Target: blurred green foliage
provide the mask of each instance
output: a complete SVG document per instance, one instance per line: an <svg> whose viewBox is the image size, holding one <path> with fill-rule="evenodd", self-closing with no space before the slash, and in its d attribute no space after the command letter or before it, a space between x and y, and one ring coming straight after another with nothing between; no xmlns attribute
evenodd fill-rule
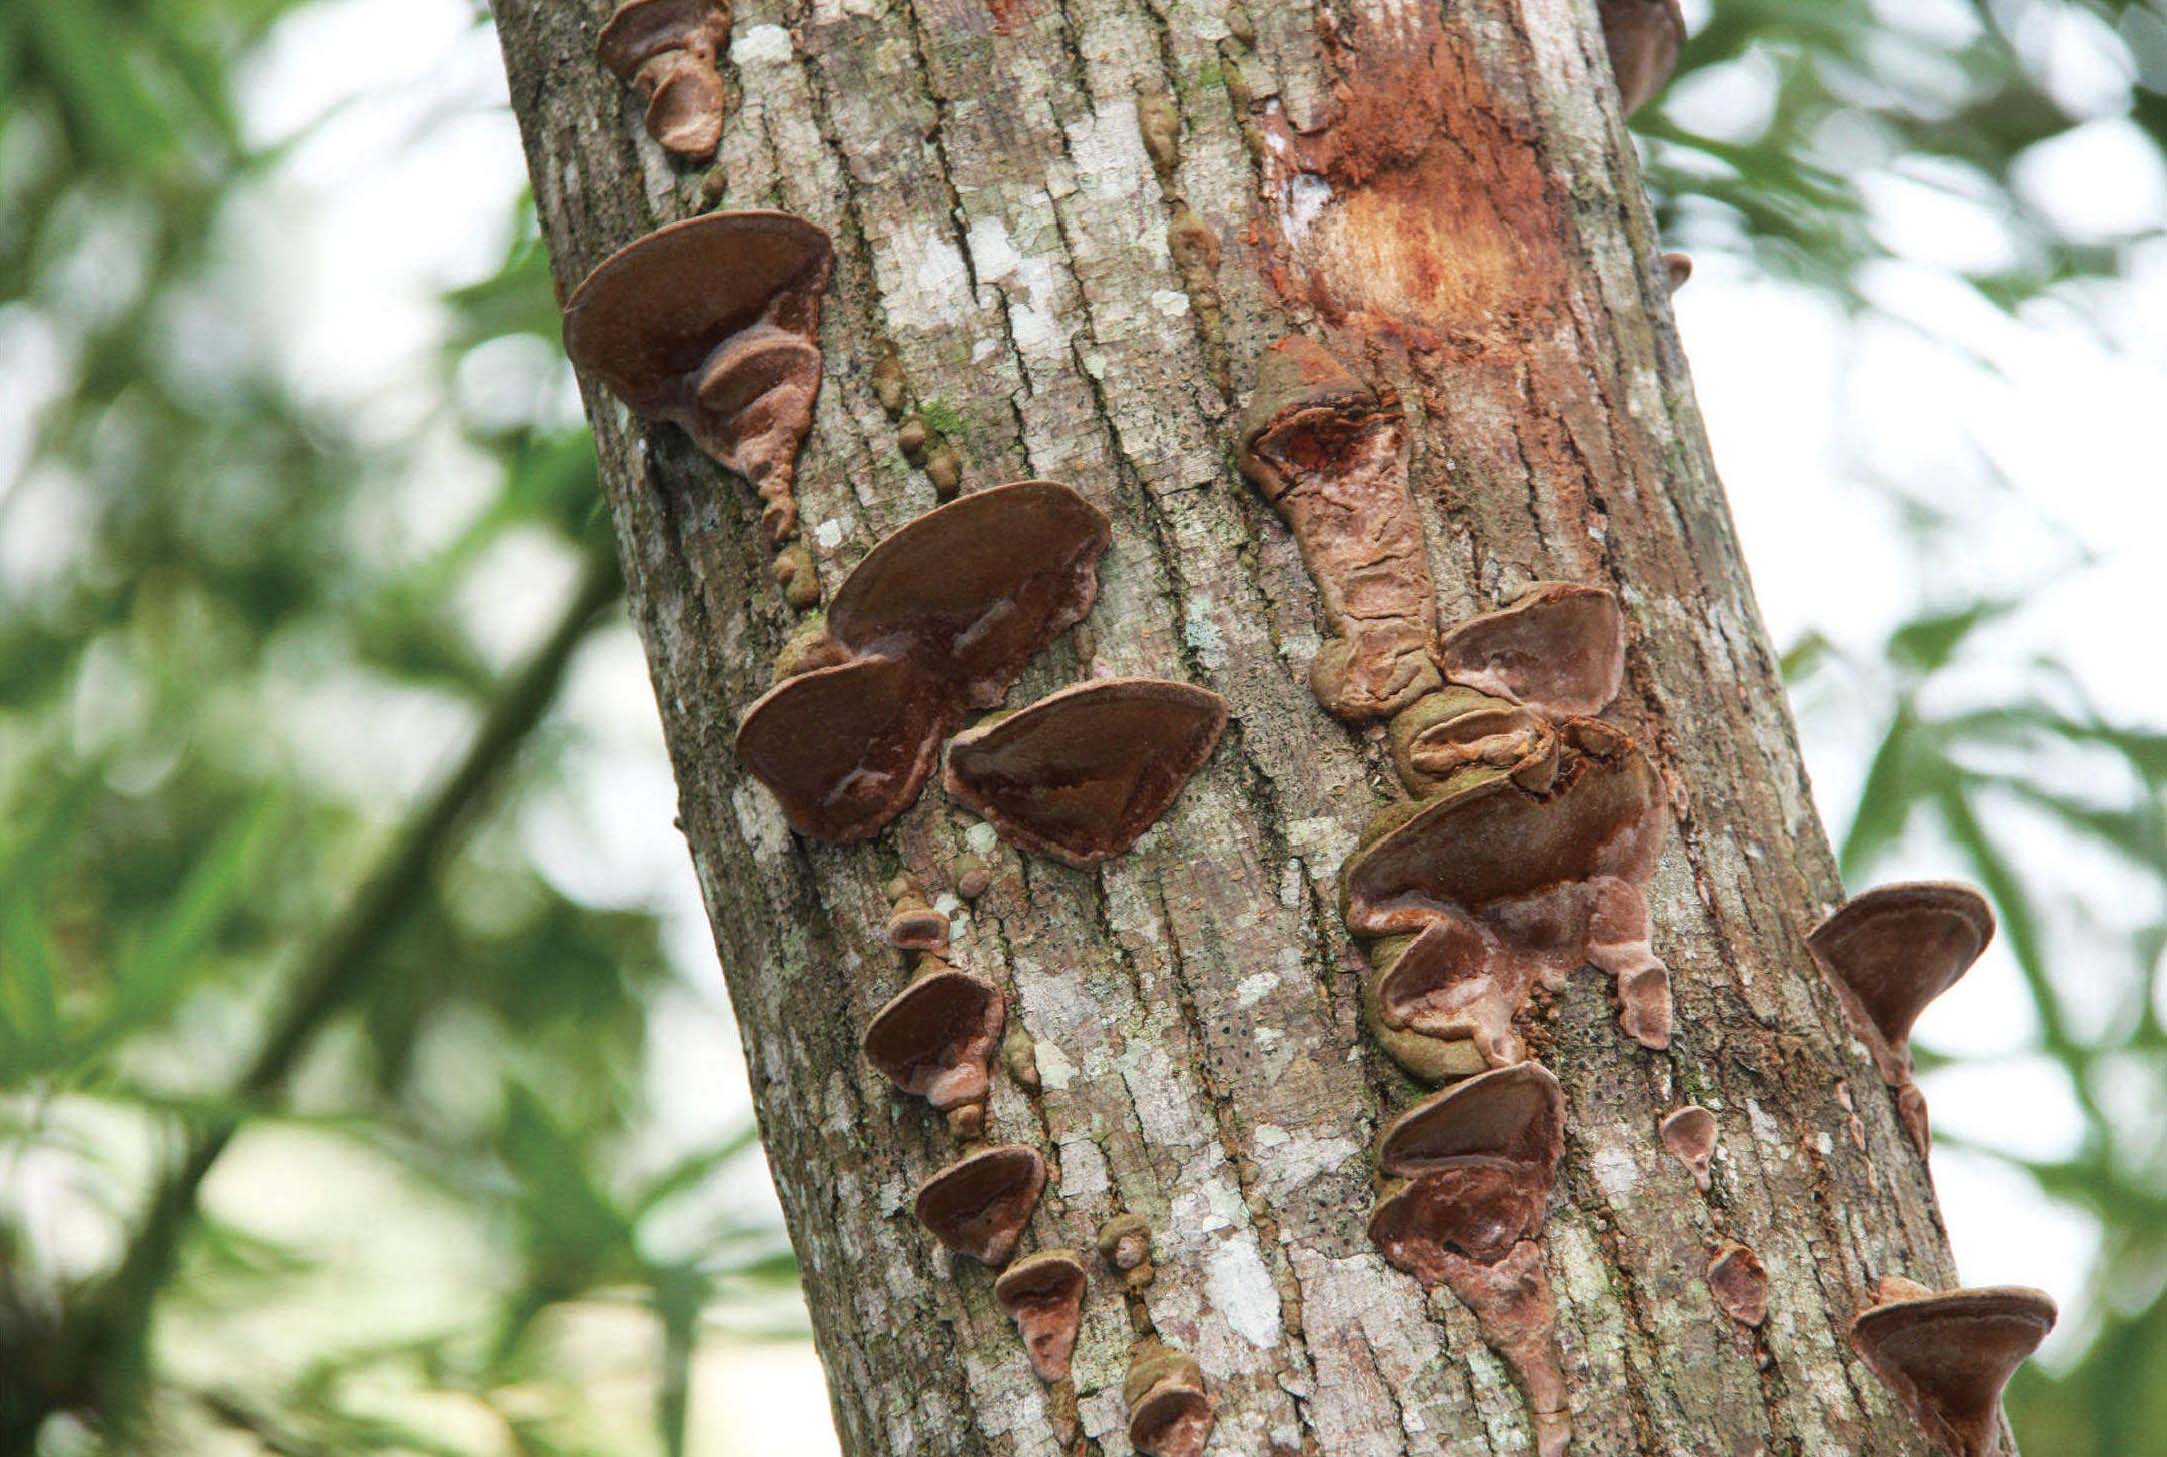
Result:
<svg viewBox="0 0 2167 1457"><path fill-rule="evenodd" d="M252 325L245 235L321 119L264 142L243 123L249 69L306 0L12 0L0 10L0 373L49 381L20 418L1 416L0 678L0 1454L203 1450L210 1438L267 1453L627 1451L598 1411L592 1351L566 1336L565 1313L633 1309L645 1323L652 1450L682 1451L693 1357L716 1332L788 1333L793 1264L778 1230L713 1198L751 1159L749 1134L652 1154L654 1031L673 978L653 912L580 900L550 877L518 824L578 763L581 729L552 705L583 644L609 623L616 590L586 434L540 390L526 408L477 410L457 386L463 367L519 338L555 346L555 311L530 216L511 218L498 267L445 286L425 407L390 430L365 428L297 385L272 329ZM2011 850L2040 816L2155 888L2167 874L2167 735L2109 722L2051 661L1947 704L2007 602L1933 601L1870 656L1804 641L1789 656L1805 709L1833 695L1886 727L1855 805L1828 805L1853 883L1869 882L1911 836L1930 834L1991 891L2035 1009L2039 1046L2068 1072L2085 1135L2066 1160L2021 1164L2043 1191L2096 1217L2103 1234L2088 1341L2066 1372L2026 1371L2012 1401L2022 1436L2056 1457L2130 1457L2167 1423L2167 1144L2157 1098L2132 1122L2129 1086L2167 1087L2155 979L2167 926L2148 926L2107 959L2071 965ZM2126 61L2126 116L2159 146L2167 130L2167 10L2154 0L1717 1L1678 84L1738 88L1756 99L1724 127L1695 132L1655 107L1639 118L1667 239L1704 254L1728 252L1864 310L1858 278L1883 252L1857 177L1871 163L1990 211L2014 246L1968 285L2003 309L2119 273L2129 245L2064 237L2018 185L2025 150L2086 121L2050 87L2037 37L2073 25ZM293 1186L367 1189L371 1241L458 1254L460 1298L359 1336L337 1311L384 1272L344 1244L295 1240L247 1199L271 1167ZM506 543L541 544L569 579L549 621L508 656L476 636L471 598ZM448 534L386 547L381 518L451 448L489 484ZM381 713L430 761L400 774L363 749ZM271 1310L277 1360L249 1360L247 1316Z"/></svg>

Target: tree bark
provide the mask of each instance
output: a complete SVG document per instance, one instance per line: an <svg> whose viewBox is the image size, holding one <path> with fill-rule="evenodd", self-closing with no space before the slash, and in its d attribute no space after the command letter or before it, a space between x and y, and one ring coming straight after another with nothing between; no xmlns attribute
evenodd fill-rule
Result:
<svg viewBox="0 0 2167 1457"><path fill-rule="evenodd" d="M804 532L829 590L871 543L936 502L874 391L874 365L888 352L963 459L965 489L1034 476L1070 483L1114 519L1093 617L1041 656L1009 698L1018 705L1095 671L1182 678L1224 694L1236 720L1214 758L1136 851L1090 873L994 848L991 889L957 915L957 963L999 980L1034 1043L1039 1093L997 1076L991 1135L1040 1147L1056 1170L1023 1247L1088 1246L1108 1215L1133 1210L1155 1233L1148 1325L1202 1362L1218 1411L1213 1454L1500 1454L1530 1450L1523 1400L1466 1309L1387 1266L1366 1239L1375 1132L1421 1091L1378 1053L1360 1023L1361 950L1341 924L1336 876L1365 820L1398 790L1381 737L1327 717L1307 684L1320 636L1317 594L1285 525L1234 469L1235 419L1268 344L1304 331L1408 411L1414 482L1444 622L1492 608L1537 578L1608 584L1628 613L1627 686L1607 715L1649 749L1669 788L1673 830L1649 898L1676 990L1676 1038L1653 1053L1619 1035L1603 977L1583 970L1544 1014L1543 1055L1569 1094L1565 1155L1545 1237L1578 1454L1925 1453L1930 1449L1846 1347L1844 1329L1879 1275L1956 1283L1927 1173L1809 958L1802 935L1841 894L1672 326L1653 227L1589 0L1382 0L1234 5L1225 0L751 0L737 11L724 68L733 106L713 170L677 166L643 132L640 102L593 58L604 0L495 0L512 92L560 291L636 235L712 205L787 208L831 231L839 254L821 331L827 374L797 477ZM883 881L905 868L945 892L971 823L936 787L875 841L839 848L798 839L732 755L733 730L794 621L772 581L750 489L586 382L603 476L713 925L846 1454L1056 1453L1054 1415L983 1269L954 1263L911 1218L912 1189L958 1151L937 1113L892 1091L857 1054L859 1033L907 973L883 941ZM1097 1259L1073 1370L1086 1452L1128 1453L1121 1388L1132 1323ZM1770 1317L1754 1332L1717 1308L1703 1272L1724 1239L1747 1243L1768 1267ZM1690 1100L1716 1112L1722 1147L1708 1196L1656 1140L1658 1119Z"/></svg>

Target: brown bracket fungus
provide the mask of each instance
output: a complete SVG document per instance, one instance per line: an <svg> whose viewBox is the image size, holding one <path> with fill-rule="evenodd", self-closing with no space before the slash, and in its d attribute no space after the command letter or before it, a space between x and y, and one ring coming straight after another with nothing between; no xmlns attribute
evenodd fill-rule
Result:
<svg viewBox="0 0 2167 1457"><path fill-rule="evenodd" d="M1835 990L1854 1034L1865 1045L1883 1081L1895 1090L1899 1112L1922 1157L1930 1147L1926 1106L1913 1081L1908 1035L1924 1007L1959 981L1984 950L1994 932L1994 915L1984 898L1969 887L1945 882L1916 882L1879 887L1846 902L1808 935L1809 948Z"/></svg>
<svg viewBox="0 0 2167 1457"><path fill-rule="evenodd" d="M957 1133L972 1136L983 1127L983 1108L990 1089L990 1063L1003 1031L1006 1004L1000 991L987 981L927 956L921 973L874 1016L863 1036L862 1049L868 1061L902 1092L924 1097L935 1110L947 1114Z"/></svg>
<svg viewBox="0 0 2167 1457"><path fill-rule="evenodd" d="M1597 713L1618 695L1624 664L1624 623L1617 597L1607 589L1562 582L1539 582L1530 585L1505 608L1469 619L1446 632L1438 645L1437 659L1449 681L1516 701L1556 719Z"/></svg>
<svg viewBox="0 0 2167 1457"><path fill-rule="evenodd" d="M721 139L727 97L716 60L729 35L732 17L728 0L625 0L613 14L598 38L597 58L647 102L645 122L649 134L674 156L703 162L713 155Z"/></svg>
<svg viewBox="0 0 2167 1457"><path fill-rule="evenodd" d="M1492 1262L1540 1229L1562 1147L1563 1093L1555 1077L1538 1063L1524 1062L1473 1076L1415 1105L1388 1124L1379 1139L1379 1171L1384 1178L1403 1181L1381 1201L1371 1224L1371 1237L1392 1263L1430 1284L1440 1277L1436 1256L1449 1249L1482 1262Z"/></svg>
<svg viewBox="0 0 2167 1457"><path fill-rule="evenodd" d="M990 1266L1002 1267L1013 1253L1046 1182L1047 1169L1039 1153L1024 1145L1003 1145L976 1150L939 1171L920 1186L915 1199L916 1218L948 1249Z"/></svg>
<svg viewBox="0 0 2167 1457"><path fill-rule="evenodd" d="M1678 0L1599 0L1599 12L1607 50L1619 89L1623 111L1629 116L1667 84L1676 66L1687 30Z"/></svg>
<svg viewBox="0 0 2167 1457"><path fill-rule="evenodd" d="M1427 695L1392 718L1387 736L1396 772L1412 794L1423 797L1438 792L1453 775L1469 767L1507 768L1522 787L1539 792L1548 788L1556 773L1557 737L1552 724L1530 708L1456 685Z"/></svg>
<svg viewBox="0 0 2167 1457"><path fill-rule="evenodd" d="M1695 268L1691 256L1681 252L1667 252L1662 254L1660 259L1664 272L1667 292L1674 296L1690 279Z"/></svg>
<svg viewBox="0 0 2167 1457"><path fill-rule="evenodd" d="M1200 1368L1194 1358L1150 1338L1135 1345L1123 1390L1130 1417L1128 1432L1131 1447L1147 1457L1200 1457L1210 1433L1214 1417Z"/></svg>
<svg viewBox="0 0 2167 1457"><path fill-rule="evenodd" d="M1328 711L1348 721L1388 717L1440 685L1430 652L1435 631L1435 594L1422 527L1409 491L1405 455L1405 425L1395 400L1381 400L1320 346L1302 336L1289 336L1264 353L1253 398L1240 423L1238 460L1242 471L1288 523L1319 593L1333 636L1319 651L1311 668L1311 687Z"/></svg>
<svg viewBox="0 0 2167 1457"><path fill-rule="evenodd" d="M1005 841L1077 868L1087 868L1124 853L1160 817L1211 754L1227 724L1228 704L1217 694L1189 684L1151 679L1102 679L1076 685L958 735L949 749L944 785L953 798L991 823Z"/></svg>
<svg viewBox="0 0 2167 1457"><path fill-rule="evenodd" d="M1717 1147L1718 1127L1714 1114L1699 1105L1687 1105L1667 1115L1658 1126L1659 1137L1667 1151L1687 1169L1701 1192L1706 1193L1710 1189L1712 1160Z"/></svg>
<svg viewBox="0 0 2167 1457"><path fill-rule="evenodd" d="M1050 1385L1068 1379L1087 1282L1085 1266L1073 1250L1057 1249L1035 1253L1010 1265L995 1281L994 1296L1016 1323L1036 1375Z"/></svg>
<svg viewBox="0 0 2167 1457"><path fill-rule="evenodd" d="M1886 1281L1880 1294L1895 1296L1860 1313L1851 1324L1850 1344L1867 1366L1896 1395L1934 1443L1950 1457L1984 1457L1996 1448L2002 1392L2015 1369L2038 1348L2058 1319L2054 1302L2042 1291L2020 1287L1971 1288L1934 1295L1909 1282Z"/></svg>
<svg viewBox="0 0 2167 1457"><path fill-rule="evenodd" d="M1111 538L1107 518L1065 485L1032 481L989 488L916 518L875 546L837 589L815 639L795 646L796 658L814 667L779 684L747 709L736 743L741 762L775 793L793 829L817 839L847 843L876 833L916 799L938 756L939 745L971 708L996 705L1033 655L1088 613L1096 594L1096 563Z"/></svg>
<svg viewBox="0 0 2167 1457"><path fill-rule="evenodd" d="M950 934L949 919L932 906L915 876L898 875L886 888L892 909L884 928L885 938L891 946L907 951L939 952L948 945Z"/></svg>
<svg viewBox="0 0 2167 1457"><path fill-rule="evenodd" d="M565 312L565 348L576 366L598 377L638 415L681 426L712 459L747 478L763 501L762 527L771 545L785 542L797 528L793 484L796 455L809 428L823 368L816 335L834 251L826 233L805 219L771 210L709 213L670 224L622 248L598 264L574 292Z"/></svg>
<svg viewBox="0 0 2167 1457"><path fill-rule="evenodd" d="M1545 793L1528 792L1497 767L1462 770L1438 796L1381 813L1343 873L1346 921L1355 934L1381 943L1385 966L1372 980L1372 1000L1383 1025L1432 1036L1473 1039L1485 1060L1496 1065L1517 1056L1509 1028L1538 980L1556 987L1577 965L1591 964L1615 977L1621 1029L1647 1047L1668 1046L1671 1006L1667 969L1653 953L1643 887L1654 872L1667 828L1662 787L1651 763L1629 737L1596 719L1573 719L1559 725L1560 757L1555 781ZM1392 956L1390 937L1417 936Z"/></svg>
<svg viewBox="0 0 2167 1457"><path fill-rule="evenodd" d="M1767 1318L1769 1285L1767 1271L1754 1250L1736 1241L1727 1241L1709 1262L1706 1272L1707 1284L1718 1306L1735 1321L1750 1327L1761 1326Z"/></svg>

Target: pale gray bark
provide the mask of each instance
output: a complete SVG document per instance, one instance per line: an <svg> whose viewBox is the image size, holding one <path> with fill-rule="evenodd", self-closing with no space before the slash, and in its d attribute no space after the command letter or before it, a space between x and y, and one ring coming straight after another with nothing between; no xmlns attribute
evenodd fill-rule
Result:
<svg viewBox="0 0 2167 1457"><path fill-rule="evenodd" d="M1674 831L1650 898L1678 997L1675 1045L1653 1054L1619 1036L1602 976L1583 971L1534 1036L1569 1092L1567 1148L1547 1239L1580 1454L1925 1453L1910 1423L1848 1353L1842 1331L1877 1275L1955 1283L1927 1175L1810 963L1801 935L1839 891L1672 327L1650 220L1587 0L1354 0L1231 7L1223 0L746 0L724 67L735 101L713 180L675 168L642 131L639 104L592 56L605 0L496 0L512 88L560 288L633 236L709 205L786 207L831 230L839 253L822 332L828 375L798 477L804 529L830 588L871 542L935 502L871 388L874 362L892 346L917 398L957 412L966 488L1027 476L1067 481L1114 517L1093 618L1043 656L1010 698L1020 704L1092 670L1186 678L1225 694L1236 719L1216 757L1134 854L1088 874L994 850L994 885L958 923L957 961L1001 980L1035 1044L1042 1094L997 1080L991 1134L1040 1146L1058 1168L1025 1246L1087 1245L1105 1216L1133 1209L1157 1232L1150 1322L1200 1359L1218 1400L1214 1454L1500 1454L1527 1450L1521 1399L1462 1308L1387 1267L1364 1238L1377 1123L1414 1094L1359 1025L1360 953L1339 922L1336 873L1364 820L1397 790L1380 742L1323 714L1305 678L1320 635L1315 593L1286 529L1232 467L1234 418L1264 346L1302 328L1410 406L1414 480L1446 621L1492 606L1536 577L1609 583L1626 603L1631 641L1626 691L1608 716L1644 740L1673 791ZM790 626L746 486L589 387L604 480L774 1168L848 1454L1054 1453L1044 1395L982 1269L956 1267L911 1220L910 1191L956 1151L937 1114L895 1095L856 1054L858 1033L906 973L881 940L883 879L908 866L939 891L972 826L937 789L868 846L802 842L731 755L733 729ZM1095 1280L1074 1368L1089 1451L1127 1453L1119 1388L1132 1330L1112 1280ZM1724 1237L1752 1245L1771 1272L1771 1317L1756 1337L1717 1310L1702 1271ZM1660 1115L1690 1100L1716 1112L1722 1144L1707 1197L1655 1138ZM1168 248L1183 203L1218 242L1217 272ZM1175 128L1155 170L1138 99L1170 97ZM1846 1083L1865 1125L1863 1149L1847 1134Z"/></svg>

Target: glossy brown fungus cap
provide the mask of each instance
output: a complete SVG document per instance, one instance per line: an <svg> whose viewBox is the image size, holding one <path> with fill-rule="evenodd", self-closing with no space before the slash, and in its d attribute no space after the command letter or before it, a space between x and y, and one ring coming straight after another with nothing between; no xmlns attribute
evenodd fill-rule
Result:
<svg viewBox="0 0 2167 1457"><path fill-rule="evenodd" d="M1879 887L1846 902L1808 936L1812 953L1834 986L1857 1035L1866 1044L1885 1082L1907 1084L1910 1072L1909 1035L1918 1016L1930 1002L1954 985L1978 958L1994 934L1994 917L1982 895L1966 886L1940 882L1916 882Z"/></svg>
<svg viewBox="0 0 2167 1457"><path fill-rule="evenodd" d="M873 547L834 594L826 617L831 637L853 653L908 659L947 686L968 707L994 707L1030 659L1089 612L1096 596L1096 563L1110 541L1109 519L1072 489L1052 482L1022 481L978 491L917 517Z"/></svg>
<svg viewBox="0 0 2167 1457"><path fill-rule="evenodd" d="M1149 1338L1134 1348L1123 1392L1130 1414L1128 1435L1132 1448L1148 1457L1201 1457L1213 1423L1212 1409L1199 1366L1192 1357Z"/></svg>
<svg viewBox="0 0 2167 1457"><path fill-rule="evenodd" d="M1085 1266L1072 1249L1053 1249L1032 1254L1011 1264L993 1285L996 1301L1014 1318L1035 1374L1050 1385L1068 1378L1087 1282Z"/></svg>
<svg viewBox="0 0 2167 1457"><path fill-rule="evenodd" d="M1733 1319L1744 1325L1757 1327L1765 1322L1768 1312L1769 1284L1767 1272L1756 1252L1742 1243L1728 1240L1710 1261L1706 1271L1707 1284L1718 1306Z"/></svg>
<svg viewBox="0 0 2167 1457"><path fill-rule="evenodd" d="M1667 1151L1687 1169L1701 1192L1708 1192L1711 1182L1711 1167L1718 1140L1718 1125L1714 1114L1704 1107L1688 1104L1664 1117L1659 1126L1659 1137Z"/></svg>
<svg viewBox="0 0 2167 1457"><path fill-rule="evenodd" d="M1150 679L1104 679L1079 684L958 735L950 747L944 783L950 796L991 823L1005 841L1077 868L1087 868L1123 853L1161 816L1212 752L1227 722L1227 702L1215 693L1188 684Z"/></svg>
<svg viewBox="0 0 2167 1457"><path fill-rule="evenodd" d="M576 365L599 378L640 417L677 424L713 459L748 478L763 499L763 530L777 544L795 531L794 459L810 424L822 369L815 335L834 252L826 234L807 220L773 210L707 213L665 226L603 259L575 291L565 311L566 350Z"/></svg>
<svg viewBox="0 0 2167 1457"><path fill-rule="evenodd" d="M1455 917L1437 920L1410 939L1392 938L1371 950L1376 971L1368 982L1367 995L1383 1048L1419 1079L1433 1083L1520 1061L1523 1043L1513 1030L1512 1019L1528 989L1526 972L1514 959L1503 954L1472 922ZM1389 1033L1412 1034L1432 1046L1404 1046Z"/></svg>
<svg viewBox="0 0 2167 1457"><path fill-rule="evenodd" d="M1679 0L1599 0L1599 11L1607 50L1619 89L1623 111L1629 116L1665 86L1675 69L1686 32Z"/></svg>
<svg viewBox="0 0 2167 1457"><path fill-rule="evenodd" d="M888 892L892 905L883 933L890 945L904 951L939 952L949 944L950 925L947 917L929 902L920 883L913 876L901 875L889 885Z"/></svg>
<svg viewBox="0 0 2167 1457"><path fill-rule="evenodd" d="M827 842L848 843L874 834L915 800L938 755L942 707L939 696L904 663L869 657L806 672L779 683L751 705L740 724L735 747L740 761L774 793L790 825L801 833Z"/></svg>
<svg viewBox="0 0 2167 1457"><path fill-rule="evenodd" d="M1996 1287L1911 1296L1879 1304L1859 1314L1851 1324L1851 1344L1863 1361L1898 1398L1937 1446L1951 1457L1984 1457L1995 1449L2002 1393L2015 1369L2034 1352L2054 1326L2058 1311L2045 1292L2021 1287Z"/></svg>
<svg viewBox="0 0 2167 1457"><path fill-rule="evenodd" d="M1623 676L1625 624L1616 596L1607 589L1562 582L1538 582L1525 589L1508 607L1467 620L1443 634L1437 657L1449 681L1516 701L1554 718L1596 714L1617 695Z"/></svg>
<svg viewBox="0 0 2167 1457"><path fill-rule="evenodd" d="M1003 1030L1005 1000L991 982L938 963L883 1006L868 1025L861 1044L868 1061L902 1091L924 1097L934 1109L944 1111L985 1101L990 1085L990 1062Z"/></svg>
<svg viewBox="0 0 2167 1457"><path fill-rule="evenodd" d="M674 49L703 48L711 59L719 40L728 34L732 11L726 0L622 0L599 34L596 53L604 65L625 80L644 62Z"/></svg>
<svg viewBox="0 0 2167 1457"><path fill-rule="evenodd" d="M1557 735L1550 724L1530 708L1456 685L1426 696L1390 720L1388 738L1395 769L1410 792L1421 797L1439 792L1454 775L1470 767L1506 768L1521 786L1539 792L1548 788L1557 768Z"/></svg>
<svg viewBox="0 0 2167 1457"><path fill-rule="evenodd" d="M991 1266L1003 1266L1013 1252L1044 1187L1048 1171L1038 1152L1022 1145L1000 1145L972 1152L933 1175L918 1189L914 1207L919 1222L950 1250Z"/></svg>
<svg viewBox="0 0 2167 1457"><path fill-rule="evenodd" d="M1563 1095L1556 1078L1537 1063L1521 1063L1478 1075L1429 1098L1392 1121L1379 1139L1379 1168L1384 1177L1406 1180L1381 1199L1370 1224L1370 1237L1392 1263L1429 1283L1446 1275L1449 1251L1485 1263L1495 1261L1540 1229L1562 1147Z"/></svg>

